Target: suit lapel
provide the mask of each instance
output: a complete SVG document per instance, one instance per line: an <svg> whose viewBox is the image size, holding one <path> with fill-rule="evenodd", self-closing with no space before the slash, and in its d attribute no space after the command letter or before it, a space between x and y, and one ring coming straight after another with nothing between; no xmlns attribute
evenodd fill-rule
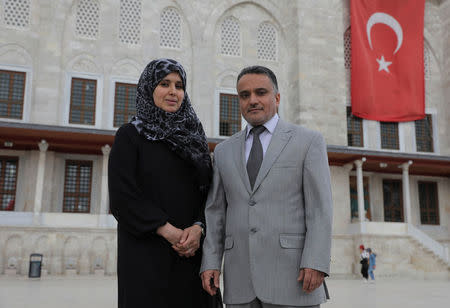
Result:
<svg viewBox="0 0 450 308"><path fill-rule="evenodd" d="M256 191L268 173L282 151L289 141L291 137L291 131L283 121L280 118L275 129L269 145L264 157L262 164L257 177L255 183L253 191ZM248 176L245 168L246 179L249 184Z"/></svg>
<svg viewBox="0 0 450 308"><path fill-rule="evenodd" d="M236 162L237 166L238 172L242 180L245 187L249 194L251 193L251 189L245 161L245 143L246 129L245 129L240 132L240 133L236 138L233 147L234 161Z"/></svg>

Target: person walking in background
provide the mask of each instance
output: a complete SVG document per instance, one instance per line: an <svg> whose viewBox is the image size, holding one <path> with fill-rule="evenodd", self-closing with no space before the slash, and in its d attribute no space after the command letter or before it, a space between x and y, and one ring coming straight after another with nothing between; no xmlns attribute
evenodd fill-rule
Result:
<svg viewBox="0 0 450 308"><path fill-rule="evenodd" d="M367 248L367 252L369 253L369 263L368 272L370 276L371 280L371 282L375 282L374 274L373 271L375 270L376 266L376 255L372 250L371 248Z"/></svg>
<svg viewBox="0 0 450 308"><path fill-rule="evenodd" d="M361 273L363 277L363 281L366 282L368 281L368 273L369 263L368 265L369 259L369 254L365 249L364 245L361 244L359 247L360 251L360 259L361 269Z"/></svg>

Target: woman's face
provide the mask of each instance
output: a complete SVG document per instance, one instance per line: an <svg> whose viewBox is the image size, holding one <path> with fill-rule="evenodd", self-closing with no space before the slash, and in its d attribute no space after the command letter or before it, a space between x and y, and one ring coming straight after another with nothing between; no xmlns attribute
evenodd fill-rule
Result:
<svg viewBox="0 0 450 308"><path fill-rule="evenodd" d="M180 75L176 72L172 72L164 77L160 82L155 89L153 93L153 99L156 106L165 111L173 113L177 111L180 107L184 98L184 94L183 85Z"/></svg>

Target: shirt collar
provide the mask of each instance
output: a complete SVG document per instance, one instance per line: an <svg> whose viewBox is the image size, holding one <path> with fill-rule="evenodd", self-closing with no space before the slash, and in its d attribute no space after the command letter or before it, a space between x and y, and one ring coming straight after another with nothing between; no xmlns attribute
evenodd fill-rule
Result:
<svg viewBox="0 0 450 308"><path fill-rule="evenodd" d="M277 124L279 117L277 113L275 113L275 115L269 120L265 123L263 125L270 134L273 134ZM247 125L246 135L246 139L248 138L250 131L253 127L249 122Z"/></svg>

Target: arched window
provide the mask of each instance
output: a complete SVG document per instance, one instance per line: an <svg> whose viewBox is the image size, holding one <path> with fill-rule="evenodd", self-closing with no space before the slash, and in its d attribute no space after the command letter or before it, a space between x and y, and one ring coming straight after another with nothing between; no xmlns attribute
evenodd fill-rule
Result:
<svg viewBox="0 0 450 308"><path fill-rule="evenodd" d="M120 0L120 10L119 33L119 38L122 43L129 44L139 44L141 39L141 16L142 0Z"/></svg>
<svg viewBox="0 0 450 308"><path fill-rule="evenodd" d="M76 34L80 37L92 39L96 39L98 34L99 28L99 16L100 6L97 0L79 0L76 9Z"/></svg>
<svg viewBox="0 0 450 308"><path fill-rule="evenodd" d="M25 28L29 27L30 17L30 0L4 0L4 19L5 25L14 27Z"/></svg>
<svg viewBox="0 0 450 308"><path fill-rule="evenodd" d="M160 47L177 48L177 49L181 48L181 18L177 11L173 8L166 8L162 13L160 19Z"/></svg>
<svg viewBox="0 0 450 308"><path fill-rule="evenodd" d="M241 55L241 47L240 26L238 21L235 17L230 16L223 21L221 25L221 30L220 34L221 44L220 52L222 55L239 56Z"/></svg>
<svg viewBox="0 0 450 308"><path fill-rule="evenodd" d="M257 47L258 59L262 60L277 61L277 33L275 27L269 23L263 23L258 26Z"/></svg>

